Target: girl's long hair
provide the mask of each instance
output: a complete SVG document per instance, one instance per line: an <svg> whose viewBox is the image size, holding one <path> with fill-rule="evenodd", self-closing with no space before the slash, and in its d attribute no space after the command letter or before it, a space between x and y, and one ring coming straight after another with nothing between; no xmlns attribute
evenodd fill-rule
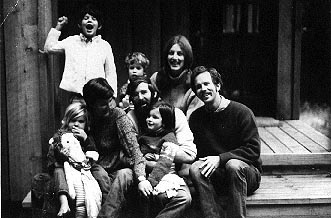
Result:
<svg viewBox="0 0 331 218"><path fill-rule="evenodd" d="M66 130L68 130L68 126L70 121L74 119L79 117L84 116L86 123L85 130L88 130L90 123L89 115L85 104L80 102L76 102L71 104L66 108L64 116L62 120L62 124L61 129Z"/></svg>
<svg viewBox="0 0 331 218"><path fill-rule="evenodd" d="M163 101L157 101L151 108L151 110L154 109L158 108L161 116L162 118L162 122L164 130L169 131L174 131L175 127L175 111L173 106Z"/></svg>

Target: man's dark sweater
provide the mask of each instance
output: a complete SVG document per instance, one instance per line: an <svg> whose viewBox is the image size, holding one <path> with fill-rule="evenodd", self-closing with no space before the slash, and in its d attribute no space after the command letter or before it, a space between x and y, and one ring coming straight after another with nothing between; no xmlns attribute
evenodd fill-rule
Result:
<svg viewBox="0 0 331 218"><path fill-rule="evenodd" d="M229 159L238 159L250 164L252 164L261 171L262 162L260 158L260 152L261 148L259 135L254 116L251 110L244 105L234 101L230 101L229 105L223 110L216 112L211 112L207 110L205 106L199 108L192 113L189 123L194 136L194 141L197 146L198 153L197 158L218 155L220 156L220 167L224 166Z"/></svg>

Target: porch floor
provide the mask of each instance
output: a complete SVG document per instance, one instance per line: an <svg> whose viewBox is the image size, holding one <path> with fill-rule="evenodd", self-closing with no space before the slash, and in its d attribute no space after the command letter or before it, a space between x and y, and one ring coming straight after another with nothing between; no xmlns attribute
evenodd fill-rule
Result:
<svg viewBox="0 0 331 218"><path fill-rule="evenodd" d="M315 165L331 165L331 139L299 120L295 120L279 121L272 118L261 117L257 117L257 123L261 141L261 156L264 166L272 166Z"/></svg>

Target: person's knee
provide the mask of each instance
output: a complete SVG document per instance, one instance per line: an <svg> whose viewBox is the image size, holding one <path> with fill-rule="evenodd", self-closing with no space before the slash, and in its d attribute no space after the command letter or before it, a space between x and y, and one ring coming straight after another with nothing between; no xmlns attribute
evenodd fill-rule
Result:
<svg viewBox="0 0 331 218"><path fill-rule="evenodd" d="M170 200L172 203L173 204L181 205L183 206L184 204L185 208L186 208L190 206L192 201L192 198L189 190L184 189L180 188L178 191L177 195ZM166 193L160 193L162 194L158 194L156 197L159 203L160 202L165 202L169 201Z"/></svg>
<svg viewBox="0 0 331 218"><path fill-rule="evenodd" d="M246 163L242 161L237 159L231 159L225 164L225 168L227 173L231 178L235 177L239 177L244 175L243 168L248 164L244 164Z"/></svg>
<svg viewBox="0 0 331 218"><path fill-rule="evenodd" d="M124 182L131 182L133 179L133 174L132 170L128 168L123 168L125 169L121 169L117 171L116 176L117 179Z"/></svg>
<svg viewBox="0 0 331 218"><path fill-rule="evenodd" d="M197 162L199 161L195 162L190 166L189 173L190 177L194 180L201 177L201 169L199 167L201 163L202 162Z"/></svg>
<svg viewBox="0 0 331 218"><path fill-rule="evenodd" d="M90 171L91 171L91 172L93 176L96 180L105 180L105 179L109 180L109 177L107 171L102 167L98 165L99 166L93 166Z"/></svg>

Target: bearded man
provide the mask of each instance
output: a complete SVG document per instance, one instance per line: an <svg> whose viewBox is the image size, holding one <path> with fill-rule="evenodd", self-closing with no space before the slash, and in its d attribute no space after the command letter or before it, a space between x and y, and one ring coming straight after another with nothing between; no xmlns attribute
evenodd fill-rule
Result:
<svg viewBox="0 0 331 218"><path fill-rule="evenodd" d="M150 109L153 104L158 101L158 93L153 88L149 79L145 77L141 77L136 79L129 84L127 94L130 94L130 99L134 105L134 109L128 112L128 116L132 121L138 135L145 133L147 128L146 119L149 114ZM173 161L176 163L177 174L182 177L188 176L188 167L184 164L190 164L195 160L197 152L195 144L193 142L193 135L190 129L185 114L179 109L175 107L175 135L179 145L176 150L176 154ZM155 204L161 206L156 213L156 218L167 217L181 217L185 211L191 204L191 195L188 186L185 184L181 184L176 196L169 198L163 195L157 195L156 198L152 196L152 192L145 195L145 199L149 199L149 203ZM147 172L152 170L157 161L146 161L146 166Z"/></svg>

